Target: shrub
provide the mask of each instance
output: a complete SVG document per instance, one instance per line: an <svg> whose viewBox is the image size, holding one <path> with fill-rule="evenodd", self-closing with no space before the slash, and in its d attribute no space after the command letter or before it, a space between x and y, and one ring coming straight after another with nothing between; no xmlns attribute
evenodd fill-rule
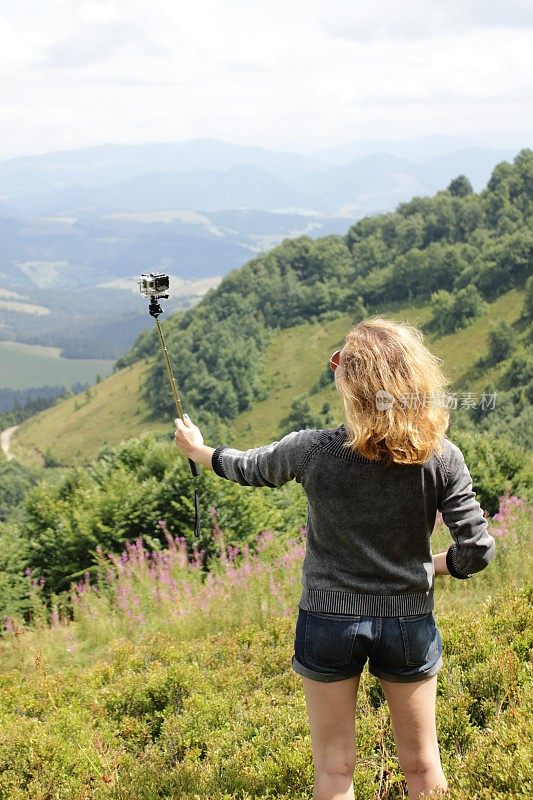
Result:
<svg viewBox="0 0 533 800"><path fill-rule="evenodd" d="M509 357L515 347L515 334L512 327L506 321L502 321L496 328L492 328L488 334L488 351L490 364L496 364Z"/></svg>

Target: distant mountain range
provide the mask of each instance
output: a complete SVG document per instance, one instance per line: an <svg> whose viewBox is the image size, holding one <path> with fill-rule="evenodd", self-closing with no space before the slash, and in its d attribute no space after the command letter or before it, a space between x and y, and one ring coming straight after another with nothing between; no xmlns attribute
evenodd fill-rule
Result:
<svg viewBox="0 0 533 800"><path fill-rule="evenodd" d="M230 209L251 209L265 211L301 209L330 214L361 215L386 210L416 194L430 194L446 185L461 172L469 177L475 189L482 188L495 164L513 155L514 150L470 147L422 159L408 158L388 152L372 152L353 159L356 145L330 149L314 157L230 144L206 138L176 144L110 145L0 161L0 192L5 214L39 215L70 214L93 216L109 213L186 209L209 212ZM413 152L414 148L400 143L399 151ZM347 160L338 163L344 153Z"/></svg>

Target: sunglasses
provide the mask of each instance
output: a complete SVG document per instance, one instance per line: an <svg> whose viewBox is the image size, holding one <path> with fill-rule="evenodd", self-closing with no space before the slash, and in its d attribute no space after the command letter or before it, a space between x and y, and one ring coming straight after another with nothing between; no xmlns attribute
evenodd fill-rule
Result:
<svg viewBox="0 0 533 800"><path fill-rule="evenodd" d="M336 350L331 356L329 362L330 369L334 372L335 372L340 362L340 358L341 350Z"/></svg>

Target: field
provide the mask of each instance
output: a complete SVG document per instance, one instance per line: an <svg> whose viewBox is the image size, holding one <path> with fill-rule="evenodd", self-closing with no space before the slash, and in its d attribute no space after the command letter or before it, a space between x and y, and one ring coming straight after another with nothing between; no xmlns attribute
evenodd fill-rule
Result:
<svg viewBox="0 0 533 800"><path fill-rule="evenodd" d="M0 342L0 388L24 389L43 386L64 386L69 389L74 383L93 383L98 375L105 378L111 371L113 362L109 360L78 360L61 358L58 348L50 348L13 342Z"/></svg>

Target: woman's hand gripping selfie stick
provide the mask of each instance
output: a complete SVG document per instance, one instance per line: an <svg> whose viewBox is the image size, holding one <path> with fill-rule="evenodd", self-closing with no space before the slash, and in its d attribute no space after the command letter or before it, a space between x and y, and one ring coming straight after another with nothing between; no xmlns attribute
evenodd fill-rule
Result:
<svg viewBox="0 0 533 800"><path fill-rule="evenodd" d="M177 414L181 420L185 422L185 417L176 380L172 368L168 351L159 318L164 311L158 301L169 296L166 292L169 287L169 276L159 273L150 273L139 278L138 282L141 294L150 298L149 313L155 320L162 352ZM199 492L195 488L195 533L198 538L201 532L200 525ZM200 475L198 465L189 458L188 461L192 475L196 478Z"/></svg>

